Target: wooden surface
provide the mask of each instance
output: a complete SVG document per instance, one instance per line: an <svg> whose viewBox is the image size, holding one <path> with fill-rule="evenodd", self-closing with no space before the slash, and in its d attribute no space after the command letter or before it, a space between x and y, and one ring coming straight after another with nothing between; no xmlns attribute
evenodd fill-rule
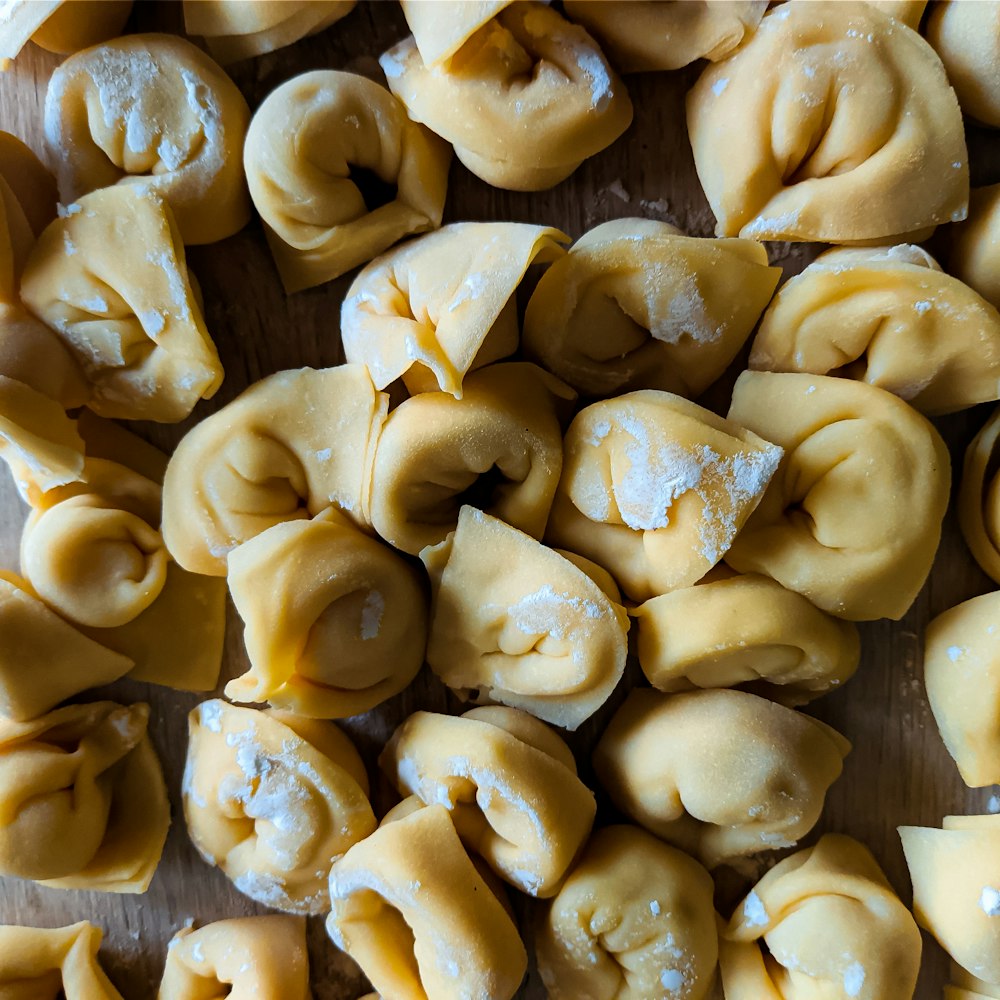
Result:
<svg viewBox="0 0 1000 1000"><path fill-rule="evenodd" d="M940 741L925 698L921 674L922 631L930 617L992 587L968 555L950 512L938 558L928 584L903 622L862 625L864 656L858 675L840 691L811 705L809 711L843 732L854 744L842 777L830 791L823 820L808 842L827 829L851 834L870 846L904 899L909 900L909 882L896 830L900 824L938 825L943 814L984 811L996 789L966 790ZM105 691L120 700L148 700L153 706L152 737L163 761L173 809L173 824L160 868L147 895L125 896L46 890L14 879L0 879L0 922L55 926L81 919L95 920L106 932L103 961L127 1000L154 996L168 939L187 920L199 922L262 911L196 855L185 833L179 790L186 744L186 714L201 698L123 680ZM698 67L677 73L633 76L627 81L636 109L635 122L625 136L554 189L532 195L493 190L454 163L445 220L514 220L558 226L575 238L602 220L632 215L668 220L696 235L711 235L714 220L697 183L684 126L683 99ZM169 451L187 427L230 400L253 381L285 367L333 365L342 359L338 330L339 305L352 275L289 298L283 294L257 221L224 243L189 250L189 261L204 290L206 318L226 368L226 380L215 399L198 407L190 421L176 427L140 425L138 431ZM396 3L363 4L339 25L292 47L231 68L252 109L277 85L303 70L338 67L380 77L375 57L406 31ZM59 59L29 45L0 83L0 127L21 136L40 152L42 107L47 79ZM372 772L378 814L393 800L373 769L378 749L395 726L414 709L456 710L459 704L425 671L408 690L368 715L346 721ZM312 974L317 1000L351 1000L365 990L363 976L328 940L320 918L308 927ZM23 510L5 470L0 475L0 564L15 569ZM593 785L588 750L627 688L641 676L632 662L624 683L604 711L570 738L585 778ZM989 405L937 422L960 469L962 450L990 411ZM970 134L974 183L1000 181L1000 146L990 134ZM139 3L127 30L181 30L179 3ZM922 1000L938 999L947 971L943 954L926 935L924 969L917 995ZM246 669L239 620L230 607L223 681ZM816 254L817 248L776 244L771 256L793 275ZM709 405L725 412L732 373L708 394ZM747 887L733 875L720 890L724 901ZM522 996L544 997L536 972L531 973ZM601 796L601 819L614 817ZM519 906L527 929L531 908Z"/></svg>

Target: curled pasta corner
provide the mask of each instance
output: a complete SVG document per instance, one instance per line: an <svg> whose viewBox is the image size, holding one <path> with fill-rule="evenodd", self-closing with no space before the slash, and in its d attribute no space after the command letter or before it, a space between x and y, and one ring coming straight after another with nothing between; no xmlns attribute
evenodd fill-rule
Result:
<svg viewBox="0 0 1000 1000"><path fill-rule="evenodd" d="M997 443L1000 438L1000 407L990 417L966 449L957 505L960 528L970 551L983 571L996 582L1000 583L1000 478L997 474L1000 458Z"/></svg>

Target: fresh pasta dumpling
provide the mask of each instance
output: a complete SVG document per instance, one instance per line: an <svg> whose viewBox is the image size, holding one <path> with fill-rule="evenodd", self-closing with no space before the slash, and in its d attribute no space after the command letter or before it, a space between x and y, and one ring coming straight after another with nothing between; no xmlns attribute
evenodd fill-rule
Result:
<svg viewBox="0 0 1000 1000"><path fill-rule="evenodd" d="M71 53L119 35L127 20L132 7L131 0L14 0L4 11L4 16L0 26L0 70L5 70L29 40L49 51L64 54Z"/></svg>
<svg viewBox="0 0 1000 1000"><path fill-rule="evenodd" d="M279 372L256 383L223 408L200 423L183 438L171 458L164 481L163 534L170 553L182 567L196 573L225 577L227 553L266 529L281 522L314 516L333 504L361 527L367 526L375 446L388 411L388 395L375 390L363 365L345 365L327 369L304 368Z"/></svg>
<svg viewBox="0 0 1000 1000"><path fill-rule="evenodd" d="M971 190L968 218L950 230L947 264L950 273L973 288L994 306L1000 309L1000 184L996 184Z"/></svg>
<svg viewBox="0 0 1000 1000"><path fill-rule="evenodd" d="M216 699L201 703L189 716L189 739L182 791L188 833L200 856L223 871L239 891L265 905L295 914L319 914L329 909L327 882L332 861L375 829L375 819L368 798L368 785L363 762L349 739L331 723L306 719L289 713L238 707Z"/></svg>
<svg viewBox="0 0 1000 1000"><path fill-rule="evenodd" d="M45 138L58 179L60 198L66 205L99 188L120 184L158 194L172 209L180 239L187 244L213 243L234 234L249 221L250 204L242 169L242 148L250 117L249 107L235 84L206 54L184 38L163 34L135 34L84 50L61 64L50 78L45 103Z"/></svg>
<svg viewBox="0 0 1000 1000"><path fill-rule="evenodd" d="M908 610L927 577L936 552L950 488L950 461L946 446L932 424L896 396L864 382L794 373L744 372L736 383L728 418L781 445L786 453L769 489L725 557L728 564L740 572L766 574L831 614L850 620L900 619Z"/></svg>
<svg viewBox="0 0 1000 1000"><path fill-rule="evenodd" d="M679 396L656 390L642 390L593 404L578 413L566 433L563 469L553 507L546 539L550 544L581 554L610 571L627 596L638 602L696 582L723 557L744 523L759 502L782 457L782 450L733 420L726 420Z"/></svg>
<svg viewBox="0 0 1000 1000"><path fill-rule="evenodd" d="M607 395L630 389L655 388L695 398L720 376L738 352L769 301L780 276L780 268L768 267L766 249L753 241L704 239L687 236L671 224L652 220L622 219L601 224L584 235L542 275L525 312L523 339L526 354L585 395Z"/></svg>
<svg viewBox="0 0 1000 1000"><path fill-rule="evenodd" d="M225 695L238 702L264 702L312 718L341 718L366 712L407 686L423 665L427 630L427 602L417 571L391 548L365 534L332 507L313 518L276 524L232 551L228 558L228 584L235 607L245 622L244 638L251 670L226 684Z"/></svg>
<svg viewBox="0 0 1000 1000"><path fill-rule="evenodd" d="M942 271L934 259L919 247L904 244L887 248L841 248L828 251L782 287L764 316L749 359L750 369L837 375L870 383L893 393L927 415L943 414L1000 398L1000 312L970 287Z"/></svg>
<svg viewBox="0 0 1000 1000"><path fill-rule="evenodd" d="M507 222L479 223L454 223L384 254L361 271L348 290L341 312L341 332L346 360L366 364L379 390L401 377L410 394L440 390L461 399L463 379L471 371L515 353L519 339L515 293L529 266L557 259L564 254L559 244L568 240L565 234L549 227Z"/></svg>
<svg viewBox="0 0 1000 1000"><path fill-rule="evenodd" d="M1000 8L992 2L961 2L948 0L932 5L925 29L926 38L940 56L963 111L972 118L990 127L1000 127L1000 86L997 81L1000 74Z"/></svg>
<svg viewBox="0 0 1000 1000"><path fill-rule="evenodd" d="M687 97L687 122L698 175L717 220L716 234L756 239L853 243L900 238L966 217L969 189L969 169L961 112L938 56L918 34L866 3L789 2L772 9L748 43L724 60L708 67Z"/></svg>
<svg viewBox="0 0 1000 1000"><path fill-rule="evenodd" d="M822 997L862 1000L912 1000L920 968L921 936L912 916L896 895L871 853L862 844L845 835L827 834L814 846L784 859L763 876L720 932L720 971L726 1000L807 1000Z"/></svg>
<svg viewBox="0 0 1000 1000"><path fill-rule="evenodd" d="M818 821L827 790L839 776L851 745L844 737L822 722L752 694L733 690L708 690L667 695L646 689L633 689L597 744L593 762L601 783L621 811L658 836L700 858L708 867L759 852L794 846Z"/></svg>
<svg viewBox="0 0 1000 1000"><path fill-rule="evenodd" d="M456 53L469 38L502 10L511 4L513 0L475 0L475 2L446 0L428 4L422 0L400 0L401 7L423 61L428 66L444 61Z"/></svg>
<svg viewBox="0 0 1000 1000"><path fill-rule="evenodd" d="M607 147L629 127L634 110L626 90L589 34L540 2L522 2L503 7L446 59L427 64L412 35L384 53L380 59L390 90L402 101L410 118L425 125L452 144L459 159L471 172L493 186L529 192L549 188L570 175L585 159ZM440 5L455 10L465 4Z"/></svg>
<svg viewBox="0 0 1000 1000"><path fill-rule="evenodd" d="M389 814L377 831L350 849L333 867L330 876L330 911L326 925L332 941L355 960L381 996L410 1000L461 1000L466 997L488 997L492 1000L511 1000L520 985L527 965L525 949L511 916L467 855L445 806L435 805Z"/></svg>
<svg viewBox="0 0 1000 1000"><path fill-rule="evenodd" d="M149 705L122 706L109 701L65 706L30 721L18 722L0 719L0 873L33 880L54 888L126 893L145 893L159 862L170 821L169 805L161 767L147 735Z"/></svg>
<svg viewBox="0 0 1000 1000"><path fill-rule="evenodd" d="M943 1000L996 1000L1000 995L1000 983L988 983L968 973L957 964L953 962L951 972L951 984L944 987Z"/></svg>
<svg viewBox="0 0 1000 1000"><path fill-rule="evenodd" d="M575 394L543 370L522 362L489 366L466 377L461 400L445 392L425 392L406 400L390 414L377 444L371 490L371 523L382 538L403 551L416 556L424 547L442 542L457 522L460 508L468 502L537 538L544 532L562 464L562 435L558 405Z"/></svg>
<svg viewBox="0 0 1000 1000"><path fill-rule="evenodd" d="M1000 582L1000 475L998 471L1000 428L1000 407L991 416L970 444L966 452L958 500L958 513L960 526L967 545L982 570L996 582Z"/></svg>
<svg viewBox="0 0 1000 1000"><path fill-rule="evenodd" d="M526 711L545 721L574 730L607 701L625 670L629 622L617 587L606 571L580 557L550 549L528 535L470 506L462 507L455 532L437 546L420 553L430 576L433 596L427 662L436 675L463 698L496 702Z"/></svg>
<svg viewBox="0 0 1000 1000"><path fill-rule="evenodd" d="M441 223L451 153L445 143L422 126L408 119L404 108L385 88L358 74L322 69L297 76L272 92L256 110L248 132L243 160L252 200L264 223L265 233L285 290L291 293L326 282L369 260L407 236L437 228Z"/></svg>
<svg viewBox="0 0 1000 1000"><path fill-rule="evenodd" d="M863 0L868 4L904 24L915 31L919 29L928 0ZM840 0L840 2L851 2L851 0Z"/></svg>
<svg viewBox="0 0 1000 1000"><path fill-rule="evenodd" d="M712 879L696 861L635 827L621 825L603 828L595 833L558 894L545 909L536 926L535 944L540 976L551 1000L576 1000L585 996L596 1000L648 1000L652 997L677 997L686 1000L703 1000L711 995L718 950Z"/></svg>

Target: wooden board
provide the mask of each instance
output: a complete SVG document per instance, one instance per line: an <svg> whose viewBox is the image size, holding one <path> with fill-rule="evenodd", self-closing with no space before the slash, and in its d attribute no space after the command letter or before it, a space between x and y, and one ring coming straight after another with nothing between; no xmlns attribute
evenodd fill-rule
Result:
<svg viewBox="0 0 1000 1000"><path fill-rule="evenodd" d="M938 825L943 814L984 811L995 789L967 790L944 750L928 708L921 677L922 632L929 619L952 605L993 588L971 560L949 513L942 546L929 583L903 622L862 625L864 656L858 675L841 691L814 704L809 710L847 735L855 745L842 777L830 792L819 831L841 831L859 838L872 849L903 898L909 900L909 881L895 828L901 824ZM186 714L201 699L124 680L105 691L122 700L148 700L153 706L152 737L164 763L175 818L162 862L148 894L134 897L45 890L27 882L0 878L0 922L55 926L86 917L106 929L103 957L110 974L128 1000L154 996L169 937L188 919L200 922L263 911L233 889L223 875L200 860L185 835L179 792L186 742ZM446 220L513 220L556 225L575 238L602 220L632 215L669 220L695 235L711 235L714 220L697 182L684 127L683 98L698 70L632 77L627 82L636 107L635 123L623 138L549 192L521 194L490 189L456 163L452 169ZM205 292L206 318L227 370L218 397L198 407L190 421L175 427L140 425L141 434L169 450L188 427L233 398L254 380L286 367L331 365L342 360L338 331L339 306L351 276L289 298L282 292L257 220L240 234L220 244L190 249L189 260ZM375 57L406 31L396 4L362 4L346 20L310 40L234 68L232 74L254 108L276 86L297 73L318 68L342 68L379 76ZM59 59L29 46L0 82L0 125L41 150L41 120L46 81ZM455 710L459 704L425 671L408 690L370 714L346 722L373 774L377 811L393 800L373 767L379 748L393 728L414 709ZM320 919L312 919L309 931L313 983L318 1000L350 1000L363 992L364 977L327 939ZM23 509L5 471L0 477L0 565L15 568ZM589 749L625 690L641 677L633 662L626 680L604 711L570 739L585 777L590 780ZM991 410L987 406L938 422L959 468L963 448ZM990 134L970 133L975 183L1000 181L1000 148ZM138 4L128 30L180 30L180 4ZM928 937L918 998L938 999L947 972L944 954ZM224 681L246 669L239 620L230 607ZM816 248L775 244L771 255L793 275L816 254ZM725 410L731 376L708 394L712 406ZM544 997L536 972L532 971L522 996ZM746 885L734 882L723 890L729 899ZM602 796L601 818L615 817ZM530 906L519 907L527 923Z"/></svg>

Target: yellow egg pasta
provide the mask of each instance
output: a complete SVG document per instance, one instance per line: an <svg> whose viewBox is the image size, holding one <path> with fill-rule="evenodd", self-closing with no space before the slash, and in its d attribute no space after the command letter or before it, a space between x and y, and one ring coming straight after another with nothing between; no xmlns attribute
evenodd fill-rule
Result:
<svg viewBox="0 0 1000 1000"><path fill-rule="evenodd" d="M996 83L1000 70L1000 11L991 3L963 3L949 0L932 5L925 29L926 38L940 57L963 110L967 115L988 126L1000 127L1000 86Z"/></svg>
<svg viewBox="0 0 1000 1000"><path fill-rule="evenodd" d="M79 0L13 0L7 6L0 29L0 71L6 70L29 40L49 51L64 54L72 53L120 34L132 8L132 0L87 0L86 4Z"/></svg>

